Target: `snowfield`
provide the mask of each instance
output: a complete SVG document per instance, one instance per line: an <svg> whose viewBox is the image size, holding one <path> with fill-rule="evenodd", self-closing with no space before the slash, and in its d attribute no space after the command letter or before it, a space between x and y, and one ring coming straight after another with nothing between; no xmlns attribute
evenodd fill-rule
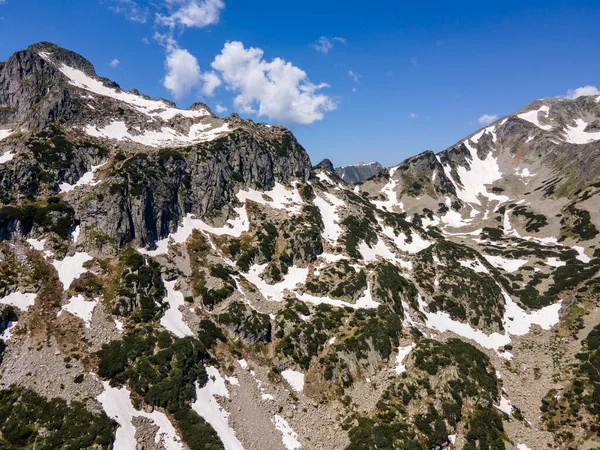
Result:
<svg viewBox="0 0 600 450"><path fill-rule="evenodd" d="M167 296L165 299L169 306L160 320L160 324L179 338L182 338L186 336L193 336L193 333L187 324L183 320L183 316L180 307L184 306L184 298L183 294L175 289L176 280L170 281L163 280L163 282L167 291Z"/></svg>
<svg viewBox="0 0 600 450"><path fill-rule="evenodd" d="M593 142L600 140L600 132L586 132L585 129L589 125L585 120L581 119L575 119L576 126L567 126L563 133L565 134L567 142L575 144L585 144Z"/></svg>
<svg viewBox="0 0 600 450"><path fill-rule="evenodd" d="M510 259L499 256L489 255L483 254L482 256L493 266L504 270L511 273L517 270L528 262L528 260L522 259Z"/></svg>
<svg viewBox="0 0 600 450"><path fill-rule="evenodd" d="M546 118L549 114L549 106L542 106L538 109L517 115L520 119L522 119L531 123L542 130L549 131L553 128L552 125L542 125L539 121L539 113L545 114Z"/></svg>
<svg viewBox="0 0 600 450"><path fill-rule="evenodd" d="M66 311L79 318L83 321L86 328L90 328L90 325L94 308L95 308L99 301L99 299L95 299L92 301L88 301L80 294L70 298L68 303L60 309L59 316L62 311Z"/></svg>
<svg viewBox="0 0 600 450"><path fill-rule="evenodd" d="M202 418L212 426L223 443L225 450L243 450L243 446L237 438L234 430L228 425L228 418L229 414L223 409L217 401L215 397L220 397L229 398L229 393L224 379L216 368L212 367L206 367L208 378L206 385L201 388L196 382L196 398L192 407Z"/></svg>
<svg viewBox="0 0 600 450"><path fill-rule="evenodd" d="M278 430L282 433L282 442L287 450L296 450L302 447L302 446L297 439L298 437L297 433L295 432L284 418L276 414L272 420L277 430Z"/></svg>
<svg viewBox="0 0 600 450"><path fill-rule="evenodd" d="M37 294L29 293L22 293L17 291L10 294L0 299L0 304L10 305L15 307L23 311L27 311L30 307L34 305Z"/></svg>
<svg viewBox="0 0 600 450"><path fill-rule="evenodd" d="M155 147L183 146L203 142L207 142L215 139L228 132L232 131L227 123L213 127L209 124L200 124L192 125L187 135L181 133L169 127L162 126L160 131L150 130L133 129L134 133L130 132L129 128L124 121L113 121L113 122L101 128L92 125L88 125L82 130L87 134L93 137L133 142L148 146Z"/></svg>
<svg viewBox="0 0 600 450"><path fill-rule="evenodd" d="M72 256L67 256L62 261L56 260L52 263L57 271L60 280L65 290L69 289L72 282L88 270L83 267L83 264L93 259L90 255L84 252L77 252Z"/></svg>
<svg viewBox="0 0 600 450"><path fill-rule="evenodd" d="M336 211L337 207L333 203L329 202L320 196L316 196L312 203L319 209L324 225L324 230L322 235L329 243L336 244L342 233L342 230L339 224L339 216Z"/></svg>
<svg viewBox="0 0 600 450"><path fill-rule="evenodd" d="M81 71L63 64L59 69L62 73L68 77L71 85L84 89L92 93L111 98L127 104L138 111L153 118L159 118L165 120L169 120L178 115L189 118L199 118L211 115L207 110L183 110L175 108L160 100L148 100L141 96L119 90L106 86L100 81L87 75ZM40 53L41 57L47 60L51 60L51 55L46 53Z"/></svg>
<svg viewBox="0 0 600 450"><path fill-rule="evenodd" d="M116 433L114 445L114 449L125 450L137 450L137 443L135 437L136 429L131 421L135 417L142 417L150 419L159 429L154 439L157 444L162 442L166 450L183 450L184 447L180 440L174 427L165 414L155 410L151 413L136 410L131 403L130 393L127 387L117 388L111 387L109 382L102 381L104 390L97 398L107 415L119 424Z"/></svg>
<svg viewBox="0 0 600 450"><path fill-rule="evenodd" d="M535 311L527 312L517 305L507 293L503 292L505 303L505 311L503 319L505 334L495 332L489 335L480 330L475 329L468 324L453 320L448 313L440 311L435 313L427 312L425 303L419 294L419 309L426 317L426 325L430 328L443 332L450 331L458 335L475 341L484 348L497 349L510 343L512 335L519 336L527 334L534 323L547 331L559 322L559 312L562 306L562 300L558 302Z"/></svg>
<svg viewBox="0 0 600 450"><path fill-rule="evenodd" d="M396 358L396 366L394 369L395 373L399 375L405 372L406 368L403 363L412 350L417 346L414 343L407 346L398 348L398 354Z"/></svg>
<svg viewBox="0 0 600 450"><path fill-rule="evenodd" d="M276 209L285 209L294 214L300 213L304 202L297 189L290 189L278 182L277 182L272 190L263 192L251 189L252 190L240 190L236 196L242 202L249 200L260 204L269 206ZM266 195L269 199L265 198Z"/></svg>
<svg viewBox="0 0 600 450"><path fill-rule="evenodd" d="M92 186L97 184L100 182L94 180L95 172L106 163L102 163L91 167L91 170L82 175L80 179L73 185L64 182L59 185L60 193L64 193L69 192L80 186L88 185Z"/></svg>
<svg viewBox="0 0 600 450"><path fill-rule="evenodd" d="M296 392L302 392L304 388L304 380L305 376L303 373L289 369L284 370L280 373L283 377Z"/></svg>

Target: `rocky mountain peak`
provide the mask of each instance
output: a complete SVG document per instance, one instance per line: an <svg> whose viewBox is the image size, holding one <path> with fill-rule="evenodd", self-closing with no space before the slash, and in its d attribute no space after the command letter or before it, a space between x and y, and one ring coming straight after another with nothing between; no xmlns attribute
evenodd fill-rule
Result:
<svg viewBox="0 0 600 450"><path fill-rule="evenodd" d="M70 50L61 47L55 44L48 42L41 42L29 46L24 52L30 53L32 57L39 57L58 65L63 64L76 69L80 70L89 76L96 76L96 72L94 67L91 62L79 54Z"/></svg>
<svg viewBox="0 0 600 450"><path fill-rule="evenodd" d="M323 159L317 166L322 169L328 172L334 172L335 170L332 162L328 159Z"/></svg>

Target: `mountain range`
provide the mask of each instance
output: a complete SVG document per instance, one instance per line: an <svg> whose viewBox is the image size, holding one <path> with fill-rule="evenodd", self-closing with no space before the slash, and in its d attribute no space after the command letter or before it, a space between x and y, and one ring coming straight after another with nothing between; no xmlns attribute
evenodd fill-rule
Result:
<svg viewBox="0 0 600 450"><path fill-rule="evenodd" d="M371 162L369 163L359 163L335 168L335 172L341 177L343 181L349 184L353 184L361 182L375 175L384 170L384 166L377 162Z"/></svg>
<svg viewBox="0 0 600 450"><path fill-rule="evenodd" d="M328 159L315 166L289 129L232 116L221 118L200 102L183 111L165 99L153 99L98 75L91 63L78 54L44 41L17 52L0 65L0 445L7 448L221 449L567 449L600 447L600 108L600 96L538 99L436 154L428 150L389 168L367 165L335 169Z"/></svg>

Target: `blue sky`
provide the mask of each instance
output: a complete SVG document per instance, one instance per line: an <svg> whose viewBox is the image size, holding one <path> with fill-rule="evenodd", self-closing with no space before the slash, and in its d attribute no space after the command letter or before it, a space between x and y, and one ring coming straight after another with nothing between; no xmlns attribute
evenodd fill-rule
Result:
<svg viewBox="0 0 600 450"><path fill-rule="evenodd" d="M118 82L126 90L134 87L151 96L170 98L183 108L196 101L204 101L214 110L219 106L251 119L288 125L308 151L314 164L326 156L338 165L377 160L389 166L426 149L441 151L480 127L479 117L507 115L537 98L567 95L568 91L585 86L600 86L598 48L600 41L600 4L596 1L506 1L502 2L462 1L330 1L151 0L0 0L0 60L6 60L13 52L45 39L82 54L94 64L98 73Z"/></svg>

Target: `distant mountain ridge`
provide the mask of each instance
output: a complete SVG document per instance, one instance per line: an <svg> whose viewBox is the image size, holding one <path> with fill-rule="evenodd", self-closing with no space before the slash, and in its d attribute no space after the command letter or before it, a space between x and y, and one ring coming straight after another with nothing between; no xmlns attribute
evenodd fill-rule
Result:
<svg viewBox="0 0 600 450"><path fill-rule="evenodd" d="M359 183L375 175L384 170L384 166L377 162L372 162L368 163L359 163L335 168L335 173L347 183L350 184L354 184Z"/></svg>

